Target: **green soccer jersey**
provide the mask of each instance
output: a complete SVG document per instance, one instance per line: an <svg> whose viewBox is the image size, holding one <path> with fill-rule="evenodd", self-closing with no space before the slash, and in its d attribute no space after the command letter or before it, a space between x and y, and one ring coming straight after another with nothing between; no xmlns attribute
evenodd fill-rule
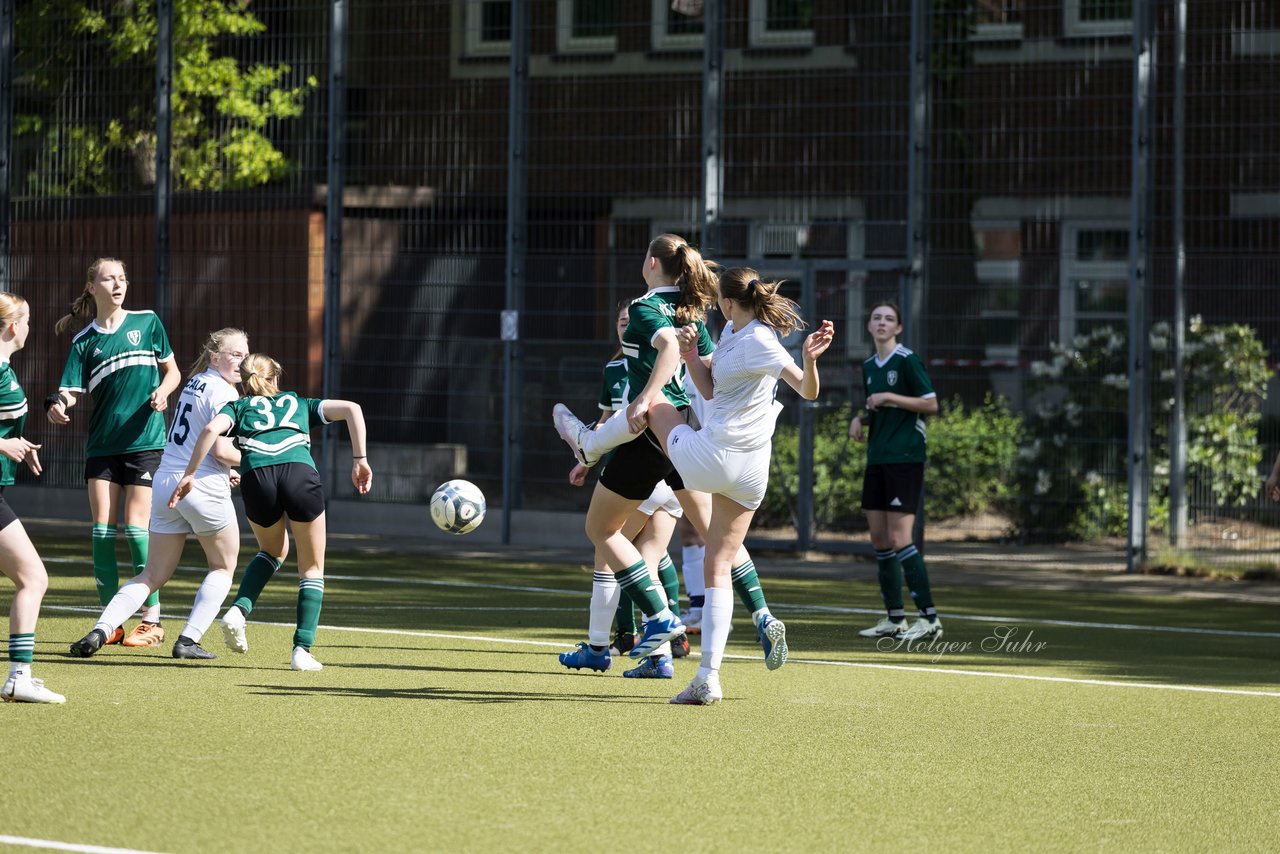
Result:
<svg viewBox="0 0 1280 854"><path fill-rule="evenodd" d="M0 364L0 439L7 439L22 436L27 415L27 402L25 394L10 364L6 362ZM12 485L15 481L16 472L19 464L6 456L0 454L0 487Z"/></svg>
<svg viewBox="0 0 1280 854"><path fill-rule="evenodd" d="M602 387L598 405L601 410L619 411L625 408L627 404L628 376L627 361L623 358L619 358L606 363L603 373Z"/></svg>
<svg viewBox="0 0 1280 854"><path fill-rule="evenodd" d="M81 394L87 392L92 399L86 455L90 457L122 454L165 448L166 428L163 414L151 408L149 398L160 385L159 363L172 357L172 349L162 324L153 311L126 311L123 321L113 330L103 330L94 320L75 336L60 382L60 389Z"/></svg>
<svg viewBox="0 0 1280 854"><path fill-rule="evenodd" d="M310 452L310 430L328 423L319 411L323 400L299 397L295 392L285 391L272 397L256 396L244 397L226 404L218 414L232 418L233 426L227 435L238 438L242 456L240 467L242 471L295 462L315 467Z"/></svg>
<svg viewBox="0 0 1280 854"><path fill-rule="evenodd" d="M677 285L652 289L629 305L629 322L623 337L622 348L627 361L629 390L628 401L633 400L644 388L651 376L659 352L652 342L663 327L676 328L676 307L680 291ZM663 386L662 391L670 403L678 408L688 407L690 402L682 381L684 369L682 364L671 380ZM698 320L698 354L705 357L714 350L714 344L703 322Z"/></svg>
<svg viewBox="0 0 1280 854"><path fill-rule="evenodd" d="M926 429L924 415L891 406L881 406L869 415L869 437L867 461L868 465L896 463L923 463L926 459ZM865 361L862 365L865 395L887 392L909 397L928 399L937 396L921 361L911 350L899 345L882 364L874 354Z"/></svg>

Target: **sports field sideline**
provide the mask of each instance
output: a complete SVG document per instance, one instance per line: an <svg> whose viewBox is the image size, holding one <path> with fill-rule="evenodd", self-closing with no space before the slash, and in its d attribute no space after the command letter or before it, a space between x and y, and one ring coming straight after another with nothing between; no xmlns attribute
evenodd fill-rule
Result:
<svg viewBox="0 0 1280 854"><path fill-rule="evenodd" d="M806 564L763 556L759 562L774 613L786 620L793 658L778 672L766 671L745 615L739 613L723 676L726 702L702 709L668 705L695 665L679 661L674 681L623 680L621 662L605 675L564 671L554 657L584 637L590 577L574 554L489 547L469 555L445 548L340 539L331 547L324 615L315 650L326 669L312 675L288 670L296 581L290 561L251 615L249 654L232 655L213 631L205 643L220 659L206 663L174 661L167 650L106 649L90 660L71 659L66 646L88 630L97 612L82 536L37 536L52 578L37 638L37 673L69 699L64 707L1 707L8 787L0 812L0 843L66 850L598 850L609 847L882 851L921 843L946 850L1034 849L1275 850L1280 844L1273 794L1279 789L1280 630L1270 589L1236 597L1230 585L1172 579L1133 580L1136 596L1098 575L1020 571L1013 564L985 584L979 571L937 568L935 587L947 634L929 648L911 649L859 639L854 630L875 620L878 598L870 565ZM166 620L177 631L201 577L199 555L192 549L163 597Z"/></svg>

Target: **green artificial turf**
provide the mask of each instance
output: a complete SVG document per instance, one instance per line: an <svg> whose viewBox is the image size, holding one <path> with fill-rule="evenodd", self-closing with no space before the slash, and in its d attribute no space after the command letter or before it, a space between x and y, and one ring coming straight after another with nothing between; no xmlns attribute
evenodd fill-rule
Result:
<svg viewBox="0 0 1280 854"><path fill-rule="evenodd" d="M1271 606L1217 600L1125 597L1030 589L935 586L947 634L930 649L881 649L853 632L877 620L874 584L763 575L773 611L787 621L792 659L780 672L767 672L740 605L722 676L726 702L706 709L667 704L693 673L697 659L678 661L675 681L623 680L624 658L607 674L565 671L553 656L585 638L590 575L576 566L460 559L443 554L332 553L316 654L325 671L298 674L288 670L296 580L290 560L250 618L248 655L226 651L216 625L204 640L217 662L175 662L168 649L107 648L89 660L72 659L66 646L90 629L98 611L89 573L74 561L84 543L41 540L52 578L38 633L36 673L69 699L65 707L0 706L6 784L0 835L153 851L304 851L892 850L920 845L952 851L1120 849L1280 849L1272 793L1280 789L1280 638ZM184 570L161 594L171 641L181 628L202 573ZM1061 625L1046 621L1235 630L1240 636ZM995 632L1016 629L1002 644Z"/></svg>

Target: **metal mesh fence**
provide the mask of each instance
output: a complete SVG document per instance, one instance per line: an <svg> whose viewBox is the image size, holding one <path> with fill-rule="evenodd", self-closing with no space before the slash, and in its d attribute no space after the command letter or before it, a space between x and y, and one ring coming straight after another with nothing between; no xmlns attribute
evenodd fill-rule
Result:
<svg viewBox="0 0 1280 854"><path fill-rule="evenodd" d="M824 396L810 407L785 390L770 494L757 528L831 549L866 537L858 506L863 448L846 437L849 415L862 406L861 362L871 353L865 311L883 297L904 304L904 342L922 354L944 407L932 428L925 508L930 536L1026 539L1125 538L1135 456L1152 551L1171 539L1211 554L1266 553L1278 544L1261 486L1280 443L1270 357L1280 344L1280 319L1270 297L1280 251L1280 125L1268 109L1280 69L1280 21L1270 2L926 1L865 4L802 0L724 1L719 88L705 66L706 21L671 10L666 0L620 3L597 0L371 0L357 4L263 0L241 7L175 0L172 184L166 232L156 230L156 13L122 3L96 10L49 0L17 5L10 63L13 99L6 285L31 299L35 332L17 368L33 401L55 387L70 338L51 334L96 256L111 255L128 263L132 308L159 306L184 368L209 329L238 325L286 367L286 385L319 396L330 354L334 393L360 401L369 421L376 501L423 502L440 480L462 475L480 484L496 509L583 511L590 492L566 485L571 461L549 427L550 405L561 399L586 418L595 413L601 367L616 348L612 320L617 301L641 294L640 263L654 234L676 231L725 264L746 264L779 279L812 319L833 319L838 342L822 363ZM65 430L42 429L47 486L79 484L84 420ZM512 112L514 23L527 21L527 108ZM325 340L325 263L340 263L339 333ZM329 103L334 12L342 13L343 111ZM519 342L500 341L500 313L519 308ZM325 218L333 177L342 188L340 229ZM509 241L513 198L527 222L514 255ZM709 97L720 103L718 137L703 122ZM349 494L341 472L325 474L333 494ZM719 186L707 179L709 145L717 154ZM720 192L709 230L709 186Z"/></svg>

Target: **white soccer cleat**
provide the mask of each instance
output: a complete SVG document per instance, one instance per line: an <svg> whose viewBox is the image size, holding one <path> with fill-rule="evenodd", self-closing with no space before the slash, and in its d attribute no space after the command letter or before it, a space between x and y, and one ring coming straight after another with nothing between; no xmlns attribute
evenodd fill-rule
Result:
<svg viewBox="0 0 1280 854"><path fill-rule="evenodd" d="M887 617L882 619L872 627L858 631L859 636L870 638L889 637L898 637L909 628L904 618L895 623Z"/></svg>
<svg viewBox="0 0 1280 854"><path fill-rule="evenodd" d="M65 697L46 688L43 680L27 677L20 678L9 677L0 690L0 700L7 702L14 702L48 704L62 704L66 701Z"/></svg>
<svg viewBox="0 0 1280 854"><path fill-rule="evenodd" d="M680 614L681 622L685 624L687 634L695 635L701 633L702 607L692 607L687 611Z"/></svg>
<svg viewBox="0 0 1280 854"><path fill-rule="evenodd" d="M294 647L292 654L291 665L292 670L297 671L319 671L323 669L323 665L313 657L309 651L300 647Z"/></svg>
<svg viewBox="0 0 1280 854"><path fill-rule="evenodd" d="M221 627L225 645L232 651L240 653L247 653L249 646L246 634L246 619L244 614L239 608L232 606L221 620Z"/></svg>
<svg viewBox="0 0 1280 854"><path fill-rule="evenodd" d="M683 691L669 701L671 704L688 705L709 705L721 701L724 697L716 673L712 674L706 677L695 677Z"/></svg>
<svg viewBox="0 0 1280 854"><path fill-rule="evenodd" d="M593 467L599 460L598 456L589 456L581 446L581 437L590 429L574 415L563 403L557 403L553 408L553 422L558 435L570 446L578 462L585 467Z"/></svg>
<svg viewBox="0 0 1280 854"><path fill-rule="evenodd" d="M940 620L936 619L932 622L921 616L899 638L904 641L917 641L929 637L941 638L943 634L943 628Z"/></svg>

